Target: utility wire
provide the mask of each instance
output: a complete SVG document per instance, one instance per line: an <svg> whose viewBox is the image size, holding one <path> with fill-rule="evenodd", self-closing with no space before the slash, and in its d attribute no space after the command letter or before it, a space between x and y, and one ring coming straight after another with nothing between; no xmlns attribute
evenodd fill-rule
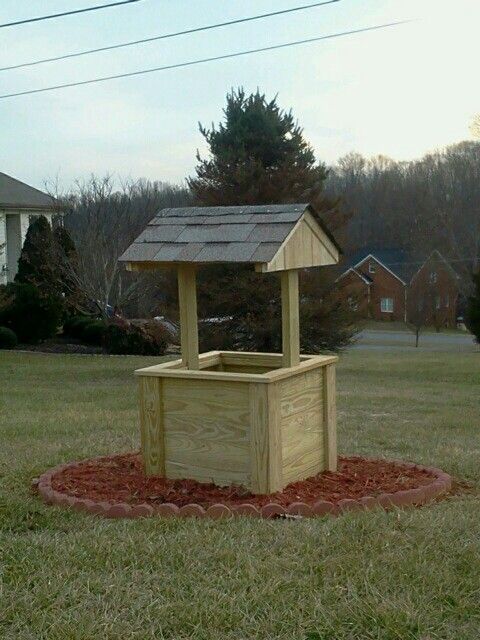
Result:
<svg viewBox="0 0 480 640"><path fill-rule="evenodd" d="M197 65L210 62L234 58L261 52L276 50L329 39L334 39L350 35L379 30L412 22L414 20L404 20L395 22L378 25L311 38L259 48L200 59L125 73L101 77L93 79L50 86L41 88L0 95L0 99L3 99L57 90L76 86L80 86L112 80L131 77L156 72L169 70Z"/></svg>
<svg viewBox="0 0 480 640"><path fill-rule="evenodd" d="M340 0L328 0L268 13L247 17L200 27L192 28L184 30L136 40L116 44L53 57L36 60L0 68L0 72L10 70L38 65L44 63L57 61L108 51L137 45L181 36L247 22L268 18L275 16L291 13L340 2Z"/></svg>
<svg viewBox="0 0 480 640"><path fill-rule="evenodd" d="M37 22L77 14L94 11L141 1L142 0L121 0L121 1L79 9L37 17L22 20L8 23L0 24L0 28L4 28L9 27L22 25L28 23Z"/></svg>

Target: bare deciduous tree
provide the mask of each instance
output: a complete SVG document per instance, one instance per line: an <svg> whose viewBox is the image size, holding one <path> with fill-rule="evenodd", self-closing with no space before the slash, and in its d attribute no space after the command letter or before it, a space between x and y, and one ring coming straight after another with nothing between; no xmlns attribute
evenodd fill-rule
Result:
<svg viewBox="0 0 480 640"><path fill-rule="evenodd" d="M100 178L93 176L85 182L77 182L73 192L60 197L67 209L64 222L76 245L78 258L72 278L88 299L102 314L106 314L108 306L118 307L132 314L148 315L154 309L158 278L149 274L129 273L118 260L120 256L160 208L167 206L180 206L189 202L189 194L186 188L173 186L159 182L152 183L144 180L123 182L118 189L111 175Z"/></svg>
<svg viewBox="0 0 480 640"><path fill-rule="evenodd" d="M415 336L415 347L419 347L419 340L421 332L428 326L436 322L436 297L431 288L423 285L409 289L409 303L408 321L407 325Z"/></svg>
<svg viewBox="0 0 480 640"><path fill-rule="evenodd" d="M350 154L341 159L331 171L327 183L327 194L331 197L340 196L345 204L354 214L350 222L346 236L348 251L376 247L392 247L406 249L414 260L421 260L434 249L440 250L451 263L462 278L462 286L467 293L471 285L471 273L480 267L480 142L466 141L428 155L419 160L408 162L396 162L380 156L368 160L357 154Z"/></svg>

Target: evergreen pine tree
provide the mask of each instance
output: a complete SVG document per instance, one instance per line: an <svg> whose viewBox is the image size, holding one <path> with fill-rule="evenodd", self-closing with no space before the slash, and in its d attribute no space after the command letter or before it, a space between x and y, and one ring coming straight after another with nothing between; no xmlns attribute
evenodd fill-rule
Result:
<svg viewBox="0 0 480 640"><path fill-rule="evenodd" d="M480 270L477 273L473 275L474 291L471 297L470 295L468 302L467 319L468 327L475 337L477 342L480 343Z"/></svg>
<svg viewBox="0 0 480 640"><path fill-rule="evenodd" d="M295 121L291 112L285 112L278 106L276 97L269 102L259 91L247 97L241 88L228 94L224 121L210 129L200 126L200 130L209 147L210 156L203 160L197 152L196 176L189 179L188 183L198 204L206 206L310 202L324 218L333 231L344 222L335 203L328 202L323 195L323 187L328 173L324 164L316 162L313 150L303 136L303 131ZM201 317L224 317L222 324L206 323L201 325L200 337L203 342L202 348L231 348L262 351L278 351L281 347L281 315L279 279L273 274L259 276L246 267L212 266L202 270L199 275L199 311ZM314 338L322 333L321 321L326 315L314 307L322 304L318 300L310 300L308 318L302 325L302 343L310 346L317 341L318 348L325 347L325 343ZM329 322L329 348L334 349L347 343L352 335L351 323L346 314L336 313L338 323L332 326ZM326 279L317 272L318 279Z"/></svg>
<svg viewBox="0 0 480 640"><path fill-rule="evenodd" d="M190 178L188 182L198 202L209 206L221 205L262 204L300 202L310 202L318 206L327 172L324 164L316 163L313 150L303 137L303 130L295 123L292 113L281 110L275 98L269 102L259 91L247 97L242 88L227 95L227 105L224 111L225 119L217 128L213 125L210 130L200 125L200 130L210 149L210 157L204 160L197 154L198 164L195 178Z"/></svg>
<svg viewBox="0 0 480 640"><path fill-rule="evenodd" d="M41 296L61 296L62 289L58 271L57 254L51 227L45 216L38 216L29 226L18 263L18 269L14 282L33 285L39 288Z"/></svg>

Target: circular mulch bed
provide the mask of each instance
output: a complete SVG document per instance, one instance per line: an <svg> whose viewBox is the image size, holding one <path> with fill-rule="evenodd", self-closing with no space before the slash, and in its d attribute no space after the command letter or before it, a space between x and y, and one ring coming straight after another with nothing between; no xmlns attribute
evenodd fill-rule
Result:
<svg viewBox="0 0 480 640"><path fill-rule="evenodd" d="M192 480L172 480L144 475L139 454L129 453L75 462L52 469L40 477L37 484L40 495L49 503L63 505L109 517L132 517L158 515L168 516L227 517L235 514L269 517L309 516L341 513L348 510L362 510L380 506L386 508L425 504L451 489L451 477L441 470L404 462L348 457L340 458L338 472L323 472L305 480L289 484L283 491L268 495L255 495L240 486L221 487Z"/></svg>

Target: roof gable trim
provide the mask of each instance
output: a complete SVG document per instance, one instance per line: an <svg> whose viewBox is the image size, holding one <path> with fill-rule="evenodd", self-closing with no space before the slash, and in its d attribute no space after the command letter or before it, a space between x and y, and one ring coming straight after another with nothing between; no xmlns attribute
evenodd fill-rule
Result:
<svg viewBox="0 0 480 640"><path fill-rule="evenodd" d="M371 259L375 260L377 263L404 285L408 284L396 274L373 254L369 254L357 263L358 264L353 265L354 270L355 269L364 263L366 260Z"/></svg>
<svg viewBox="0 0 480 640"><path fill-rule="evenodd" d="M345 277L351 272L355 275L359 277L368 287L372 284L372 281L369 281L362 273L358 271L353 267L349 267L346 271L341 274L340 275L335 281L335 283L339 281Z"/></svg>
<svg viewBox="0 0 480 640"><path fill-rule="evenodd" d="M447 271L454 280L457 281L461 278L438 249L434 249L425 260L418 269L412 276L410 282L412 283L413 281L427 264L434 255L442 262Z"/></svg>

